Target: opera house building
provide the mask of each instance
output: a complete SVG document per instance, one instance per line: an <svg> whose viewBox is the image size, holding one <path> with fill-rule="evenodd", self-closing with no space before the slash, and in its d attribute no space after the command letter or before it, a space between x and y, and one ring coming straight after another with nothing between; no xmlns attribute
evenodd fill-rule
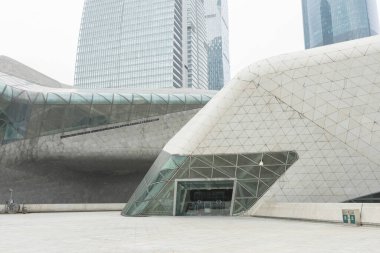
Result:
<svg viewBox="0 0 380 253"><path fill-rule="evenodd" d="M230 83L217 93L209 91L181 89L139 90L117 89L102 89L91 91L60 85L16 64L13 71L0 70L0 197L5 198L8 188L14 188L20 202L29 203L127 203L122 213L126 216L167 215L239 215L248 213L266 203L313 203L380 202L380 37L371 37L269 58L253 64L242 70Z"/></svg>
<svg viewBox="0 0 380 253"><path fill-rule="evenodd" d="M380 36L363 39L270 58L253 64L244 69L203 108L169 141L128 202L123 212L125 216L150 215L238 215L246 213L265 202L278 203L309 203L380 202Z"/></svg>

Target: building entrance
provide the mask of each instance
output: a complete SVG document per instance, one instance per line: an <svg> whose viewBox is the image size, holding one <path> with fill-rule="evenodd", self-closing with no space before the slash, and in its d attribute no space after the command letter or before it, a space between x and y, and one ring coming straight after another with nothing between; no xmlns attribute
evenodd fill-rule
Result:
<svg viewBox="0 0 380 253"><path fill-rule="evenodd" d="M176 183L176 187L175 206L174 215L179 216L227 216L231 215L233 206L232 206L234 194L235 180L224 180L210 180L194 181L196 180L186 181L178 180Z"/></svg>

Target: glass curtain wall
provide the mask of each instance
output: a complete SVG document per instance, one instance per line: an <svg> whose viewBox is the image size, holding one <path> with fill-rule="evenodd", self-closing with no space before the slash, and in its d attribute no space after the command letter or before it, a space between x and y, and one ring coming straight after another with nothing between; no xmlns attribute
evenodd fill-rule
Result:
<svg viewBox="0 0 380 253"><path fill-rule="evenodd" d="M376 35L379 33L379 25L376 0L302 0L303 13L305 49L356 39Z"/></svg>
<svg viewBox="0 0 380 253"><path fill-rule="evenodd" d="M186 35L183 21L185 8L181 0L151 0L147 1L135 0L86 0L83 11L77 53L75 76L75 86L83 88L165 88L175 87L179 88L184 87L185 63L183 42Z"/></svg>
<svg viewBox="0 0 380 253"><path fill-rule="evenodd" d="M209 0L205 1L204 0L207 33L208 53L208 81L210 90L219 90L223 88L226 83L230 81L230 70L229 47L229 31L228 8L227 0Z"/></svg>
<svg viewBox="0 0 380 253"><path fill-rule="evenodd" d="M0 79L0 143L4 144L14 141L29 138L68 132L76 130L124 122L133 122L139 120L172 113L201 108L212 98L208 95L195 94L135 93L131 92L107 93L103 92L93 93L80 91L76 92L63 91L59 92L38 92L16 88L5 84Z"/></svg>
<svg viewBox="0 0 380 253"><path fill-rule="evenodd" d="M193 215L212 214L216 215L230 213L228 208L232 206L231 214L236 215L250 209L257 201L298 159L297 153L293 151L273 153L231 154L207 155L193 155L189 156L171 155L163 151L159 156L140 184L122 212L126 216L153 215ZM187 191L199 191L198 197L187 194L196 194ZM233 190L233 196L228 195L228 190ZM214 191L214 197L212 192L205 192L202 190ZM229 182L234 181L234 188Z"/></svg>

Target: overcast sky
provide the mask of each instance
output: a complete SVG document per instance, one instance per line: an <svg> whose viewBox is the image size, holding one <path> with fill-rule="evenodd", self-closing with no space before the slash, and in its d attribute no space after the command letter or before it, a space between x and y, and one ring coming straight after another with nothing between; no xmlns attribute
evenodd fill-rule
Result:
<svg viewBox="0 0 380 253"><path fill-rule="evenodd" d="M84 0L0 0L0 55L5 55L15 59L59 81L69 84L73 84L76 50L81 16ZM301 0L229 0L230 26L230 51L232 76L245 66L258 60L275 55L304 49L301 4Z"/></svg>

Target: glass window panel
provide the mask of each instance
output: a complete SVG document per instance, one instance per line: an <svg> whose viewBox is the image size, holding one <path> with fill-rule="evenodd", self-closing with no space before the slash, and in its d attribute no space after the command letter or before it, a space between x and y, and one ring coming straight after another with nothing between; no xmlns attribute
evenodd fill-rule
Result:
<svg viewBox="0 0 380 253"><path fill-rule="evenodd" d="M184 104L184 101L183 101L178 97L174 95L169 95L169 104L171 105Z"/></svg>
<svg viewBox="0 0 380 253"><path fill-rule="evenodd" d="M288 165L292 165L297 159L298 161L298 154L295 152L288 152L287 163Z"/></svg>
<svg viewBox="0 0 380 253"><path fill-rule="evenodd" d="M239 180L237 184L241 186L247 190L250 194L249 196L243 196L246 197L256 197L257 195L259 181L257 180ZM241 197L243 197L242 195Z"/></svg>
<svg viewBox="0 0 380 253"><path fill-rule="evenodd" d="M234 209L233 213L236 214L240 213L244 211L245 211L245 207L241 204L239 200L235 200L234 205Z"/></svg>
<svg viewBox="0 0 380 253"><path fill-rule="evenodd" d="M261 159L261 154L260 157L259 155L260 159L259 159L251 160L251 159L243 155L239 155L238 158L238 166L251 165L259 165L259 163L260 161ZM256 162L258 161L256 160L260 160L258 162Z"/></svg>
<svg viewBox="0 0 380 253"><path fill-rule="evenodd" d="M243 154L244 157L252 161L256 164L260 164L261 160L263 156L263 154L259 153L255 153L257 154Z"/></svg>
<svg viewBox="0 0 380 253"><path fill-rule="evenodd" d="M89 101L87 101L84 97L79 94L73 93L71 97L70 104L90 104L92 99Z"/></svg>
<svg viewBox="0 0 380 253"><path fill-rule="evenodd" d="M93 94L91 93L80 93L80 94L87 102L88 103L92 103L93 98Z"/></svg>
<svg viewBox="0 0 380 253"><path fill-rule="evenodd" d="M47 104L52 105L67 104L67 102L61 97L54 93L48 93L47 96Z"/></svg>
<svg viewBox="0 0 380 253"><path fill-rule="evenodd" d="M30 103L30 99L26 91L21 92L17 97L13 98L19 102L24 103Z"/></svg>
<svg viewBox="0 0 380 253"><path fill-rule="evenodd" d="M263 160L264 165L268 165L269 163L269 165L284 164L286 161L286 155L284 158L283 156L284 160L285 161L278 160L276 157L272 156L268 155L270 154L264 154L263 157L262 162Z"/></svg>
<svg viewBox="0 0 380 253"><path fill-rule="evenodd" d="M161 169L164 170L168 169L173 170L178 168L178 164L177 163L174 159L170 158L165 164L163 164Z"/></svg>
<svg viewBox="0 0 380 253"><path fill-rule="evenodd" d="M129 103L132 103L133 101L133 95L132 94L124 93L120 93L122 94L118 94L118 95L123 97L125 100L129 101Z"/></svg>
<svg viewBox="0 0 380 253"><path fill-rule="evenodd" d="M268 165L267 166L263 166L268 170L269 170L274 173L278 175L279 176L280 176L285 173L286 169L286 165L276 165L272 166Z"/></svg>
<svg viewBox="0 0 380 253"><path fill-rule="evenodd" d="M236 155L230 157L220 156L216 155L214 158L214 166L218 167L229 166L234 166L236 165L236 161L237 157Z"/></svg>
<svg viewBox="0 0 380 253"><path fill-rule="evenodd" d="M2 94L6 87L7 86L0 81L0 95L2 95Z"/></svg>
<svg viewBox="0 0 380 253"><path fill-rule="evenodd" d="M204 162L206 164L210 167L214 164L214 156L212 155L204 155L200 156L196 156L196 160L197 159Z"/></svg>
<svg viewBox="0 0 380 253"><path fill-rule="evenodd" d="M265 154L270 157L271 157L276 160L279 162L277 163L285 164L288 156L288 152L279 152L277 153L271 153Z"/></svg>
<svg viewBox="0 0 380 253"><path fill-rule="evenodd" d="M195 95L186 95L186 110L191 110L201 108L203 106L201 102L201 97L199 95L198 97ZM200 100L198 100L199 98Z"/></svg>
<svg viewBox="0 0 380 253"><path fill-rule="evenodd" d="M113 103L116 104L131 104L131 101L133 100L129 100L125 97L121 95L117 94L114 95Z"/></svg>
<svg viewBox="0 0 380 253"><path fill-rule="evenodd" d="M153 94L152 97L152 103L155 104L168 104L169 101L168 96L167 94Z"/></svg>
<svg viewBox="0 0 380 253"><path fill-rule="evenodd" d="M186 95L186 104L201 104L201 96L193 95Z"/></svg>
<svg viewBox="0 0 380 253"><path fill-rule="evenodd" d="M56 93L56 95L60 97L67 103L69 103L69 102L71 98L71 93L69 92L59 92L61 93Z"/></svg>
<svg viewBox="0 0 380 253"><path fill-rule="evenodd" d="M177 179L186 179L190 178L190 170L188 167L184 169L182 169L175 175L176 180Z"/></svg>
<svg viewBox="0 0 380 253"><path fill-rule="evenodd" d="M207 178L211 178L212 176L212 168L210 167L206 168L191 168L191 170L197 173L202 175L203 176Z"/></svg>
<svg viewBox="0 0 380 253"><path fill-rule="evenodd" d="M263 166L262 168L261 166L260 174L260 178L275 178L278 176L275 174L270 170Z"/></svg>
<svg viewBox="0 0 380 253"><path fill-rule="evenodd" d="M200 159L196 158L192 158L192 162L191 166L192 168L197 167L210 167L213 165L205 162Z"/></svg>
<svg viewBox="0 0 380 253"><path fill-rule="evenodd" d="M2 98L7 100L10 101L12 99L13 95L13 90L10 86L6 86L5 90L3 92Z"/></svg>
<svg viewBox="0 0 380 253"><path fill-rule="evenodd" d="M4 137L3 140L4 141L7 143L10 141L13 141L23 139L23 136L19 133L17 129L13 127L9 124L7 124Z"/></svg>
<svg viewBox="0 0 380 253"><path fill-rule="evenodd" d="M23 90L16 88L12 87L12 89L13 95L12 93L13 97L11 98L14 98L20 95L23 91Z"/></svg>
<svg viewBox="0 0 380 253"><path fill-rule="evenodd" d="M183 164L183 162L188 158L185 156L174 155L174 157L173 155L171 159L176 163L174 164L177 164L179 166Z"/></svg>
<svg viewBox="0 0 380 253"><path fill-rule="evenodd" d="M212 178L230 178L230 177L227 172L227 175L226 173L222 173L222 172L215 168L213 168L213 171Z"/></svg>
<svg viewBox="0 0 380 253"><path fill-rule="evenodd" d="M150 96L148 97L147 95L133 94L133 103L134 105L145 104L149 104L151 99L150 100Z"/></svg>
<svg viewBox="0 0 380 253"><path fill-rule="evenodd" d="M257 197L261 198L260 197L269 189L269 186L264 183L261 181L260 180L258 187Z"/></svg>
<svg viewBox="0 0 380 253"><path fill-rule="evenodd" d="M113 101L113 94L111 93L99 93L97 94L103 97L110 103L114 102Z"/></svg>
<svg viewBox="0 0 380 253"><path fill-rule="evenodd" d="M160 182L153 184L148 187L148 193L145 199L148 200L155 197L159 192L166 184L166 182Z"/></svg>
<svg viewBox="0 0 380 253"><path fill-rule="evenodd" d="M186 98L184 94L174 94L176 95L171 95L171 100L173 97L173 99L177 98L176 101L178 101L179 99L180 103L181 103L185 104L186 102Z"/></svg>
<svg viewBox="0 0 380 253"><path fill-rule="evenodd" d="M230 177L230 178L234 178L236 177L235 170L236 172L236 167L217 167L214 169Z"/></svg>
<svg viewBox="0 0 380 253"><path fill-rule="evenodd" d="M276 182L278 178L261 178L260 181L264 183L270 187L270 186Z"/></svg>
<svg viewBox="0 0 380 253"><path fill-rule="evenodd" d="M203 104L207 104L212 98L212 97L206 95L202 95L202 102Z"/></svg>
<svg viewBox="0 0 380 253"><path fill-rule="evenodd" d="M259 177L260 171L260 167L258 166L241 166L243 167L238 167L237 170L236 177L239 179L251 179L253 178L258 179Z"/></svg>
<svg viewBox="0 0 380 253"><path fill-rule="evenodd" d="M33 102L33 104L45 104L46 100L45 102L45 98L44 94L40 93L37 93L37 94Z"/></svg>
<svg viewBox="0 0 380 253"><path fill-rule="evenodd" d="M190 178L208 178L207 175L206 175L202 173L202 169L200 168L199 170L196 168L193 169L192 167L190 170ZM211 172L210 174L210 179L211 177Z"/></svg>
<svg viewBox="0 0 380 253"><path fill-rule="evenodd" d="M95 104L108 104L112 103L112 99L111 102L108 100L103 96L99 94L94 94L93 97L92 103Z"/></svg>
<svg viewBox="0 0 380 253"><path fill-rule="evenodd" d="M141 215L146 207L150 202L151 201L146 201L142 202L137 202L133 203L133 208L130 208L127 213L128 215L135 216Z"/></svg>
<svg viewBox="0 0 380 253"><path fill-rule="evenodd" d="M242 185L238 183L237 182L236 188L236 192L235 194L236 198L243 198L256 196L256 194L254 194L254 195L250 192Z"/></svg>
<svg viewBox="0 0 380 253"><path fill-rule="evenodd" d="M157 182L166 181L170 179L173 175L175 172L176 171L171 169L168 169L160 171L158 176L156 180L155 181Z"/></svg>
<svg viewBox="0 0 380 253"><path fill-rule="evenodd" d="M239 198L239 199L236 200L239 201L240 205L242 205L243 206L245 210L247 210L259 199L255 198L242 198L244 199Z"/></svg>

